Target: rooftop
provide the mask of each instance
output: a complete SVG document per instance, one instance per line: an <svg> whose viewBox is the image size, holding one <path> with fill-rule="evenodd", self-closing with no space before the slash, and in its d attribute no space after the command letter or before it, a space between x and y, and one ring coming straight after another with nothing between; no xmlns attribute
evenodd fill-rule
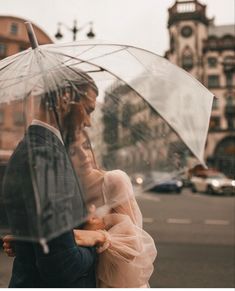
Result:
<svg viewBox="0 0 235 291"><path fill-rule="evenodd" d="M211 35L215 36L219 37L219 38L224 36L225 35L229 35L227 34L235 36L235 26L232 24L228 25L224 25L216 26L213 25L209 26L208 31L208 36L213 36Z"/></svg>

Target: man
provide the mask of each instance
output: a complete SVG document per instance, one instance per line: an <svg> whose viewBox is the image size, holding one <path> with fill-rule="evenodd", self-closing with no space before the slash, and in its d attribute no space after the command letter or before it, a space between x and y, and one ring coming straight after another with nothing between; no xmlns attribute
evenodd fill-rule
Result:
<svg viewBox="0 0 235 291"><path fill-rule="evenodd" d="M80 224L86 215L86 208L83 197L75 176L64 145L64 138L68 132L72 132L71 128L75 121L80 129L86 126L90 126L90 114L94 110L98 90L92 79L82 72L82 81L79 73L79 85L74 80L60 90L60 95L56 95L54 91L49 95L45 94L40 103L40 107L36 117L32 122L24 137L15 150L9 162L5 176L3 189L6 207L12 233L22 238L31 236L32 240L38 238L51 238L48 243L41 239L40 243L25 241L14 241L14 247L16 256L14 261L11 280L9 286L14 288L21 287L25 288L72 287L91 288L96 286L95 269L96 253L94 248L80 247L76 245L71 224L75 221ZM49 253L46 252L49 247Z"/></svg>

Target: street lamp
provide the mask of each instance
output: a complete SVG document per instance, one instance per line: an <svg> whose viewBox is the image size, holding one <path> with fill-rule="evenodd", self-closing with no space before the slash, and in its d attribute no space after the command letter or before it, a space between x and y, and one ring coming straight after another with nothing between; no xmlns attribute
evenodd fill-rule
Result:
<svg viewBox="0 0 235 291"><path fill-rule="evenodd" d="M76 19L75 21L74 19L74 23L72 28L69 27L65 24L61 22L58 22L58 29L56 35L55 33L55 37L58 39L60 39L64 36L63 35L61 32L61 26L63 26L67 28L67 30L71 31L73 35L73 41L76 41L76 37L78 32L79 32L89 25L90 27L90 28L87 34L86 34L88 38L94 38L95 36L94 32L93 31L93 22L91 21L86 23L82 26L79 28L78 28Z"/></svg>

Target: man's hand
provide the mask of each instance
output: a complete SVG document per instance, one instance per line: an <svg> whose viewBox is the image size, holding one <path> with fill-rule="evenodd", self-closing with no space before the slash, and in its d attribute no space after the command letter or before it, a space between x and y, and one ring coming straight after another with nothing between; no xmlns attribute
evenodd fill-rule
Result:
<svg viewBox="0 0 235 291"><path fill-rule="evenodd" d="M14 240L13 236L9 235L5 235L7 236L4 236L2 240L3 240L3 248L5 253L10 257L14 257L16 256L14 248Z"/></svg>
<svg viewBox="0 0 235 291"><path fill-rule="evenodd" d="M73 231L74 233L74 237L77 245L79 246L90 247L94 246L101 245L105 242L106 239L104 235L101 233L97 231L82 230L78 230L74 229Z"/></svg>

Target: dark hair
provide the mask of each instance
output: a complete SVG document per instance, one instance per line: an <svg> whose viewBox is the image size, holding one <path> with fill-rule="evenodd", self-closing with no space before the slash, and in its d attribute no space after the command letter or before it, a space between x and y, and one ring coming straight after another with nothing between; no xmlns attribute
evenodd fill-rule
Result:
<svg viewBox="0 0 235 291"><path fill-rule="evenodd" d="M92 77L87 74L87 73L76 68L66 66L58 71L54 72L52 76L56 77L56 81L54 87L53 84L48 92L44 93L41 99L41 104L44 108L55 109L56 107L58 98L61 98L66 92L70 92L71 100L78 102L82 98L86 98L86 91L90 88L95 92L98 97L98 88L94 81Z"/></svg>
<svg viewBox="0 0 235 291"><path fill-rule="evenodd" d="M96 94L98 97L98 88L95 82L92 77L87 74L87 73L80 70L73 68L69 68L79 76L80 77L70 81L68 81L68 83L72 82L71 83L73 89L74 87L76 92L76 88L80 94L89 88L91 88Z"/></svg>

